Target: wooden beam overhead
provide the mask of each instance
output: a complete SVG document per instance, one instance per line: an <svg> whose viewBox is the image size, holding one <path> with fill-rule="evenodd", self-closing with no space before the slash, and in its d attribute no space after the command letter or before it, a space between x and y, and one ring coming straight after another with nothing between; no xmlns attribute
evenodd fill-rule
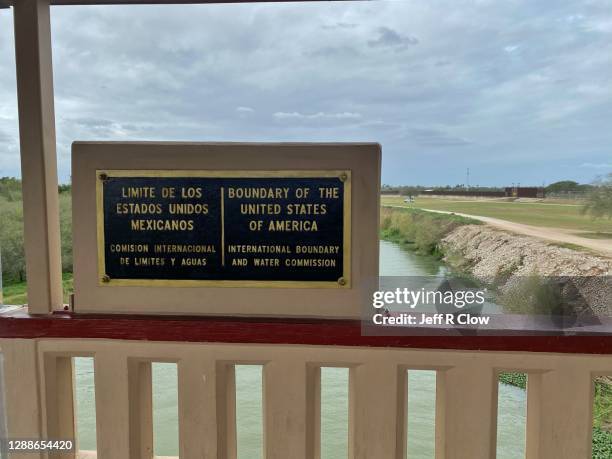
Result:
<svg viewBox="0 0 612 459"><path fill-rule="evenodd" d="M50 5L126 5L181 4L216 4L239 3L267 3L310 2L324 2L371 1L369 0L51 0ZM9 8L22 0L0 0L0 8Z"/></svg>

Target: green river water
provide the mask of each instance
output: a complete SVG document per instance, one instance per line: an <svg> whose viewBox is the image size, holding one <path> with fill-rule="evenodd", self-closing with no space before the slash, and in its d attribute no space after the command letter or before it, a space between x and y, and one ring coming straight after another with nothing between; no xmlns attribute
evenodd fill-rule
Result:
<svg viewBox="0 0 612 459"><path fill-rule="evenodd" d="M343 368L323 368L321 378L321 427L322 459L347 458L348 419L348 370ZM238 453L239 459L258 459L262 457L262 368L258 366L237 366L236 371L236 390ZM435 371L409 371L408 416L408 459L434 459L435 385ZM156 362L153 366L154 420L155 455L178 456L177 385L176 365ZM524 459L526 406L526 395L524 390L501 383L499 390L497 459ZM95 415L92 359L76 359L77 422L80 450L95 450ZM429 257L420 256L404 250L397 244L381 241L381 276L398 276L451 275L441 263Z"/></svg>

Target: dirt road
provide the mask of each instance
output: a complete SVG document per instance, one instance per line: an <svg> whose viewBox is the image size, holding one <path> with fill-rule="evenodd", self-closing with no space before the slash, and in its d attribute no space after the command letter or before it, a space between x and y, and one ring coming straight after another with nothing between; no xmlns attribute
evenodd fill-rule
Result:
<svg viewBox="0 0 612 459"><path fill-rule="evenodd" d="M509 221L495 218L461 213L446 211L421 208L425 211L446 214L453 214L470 218L481 221L493 227L553 242L573 244L589 249L602 256L612 257L612 241L604 239L592 239L578 236L570 233L576 231L556 228L540 227L511 222ZM404 206L388 206L386 207L407 208Z"/></svg>

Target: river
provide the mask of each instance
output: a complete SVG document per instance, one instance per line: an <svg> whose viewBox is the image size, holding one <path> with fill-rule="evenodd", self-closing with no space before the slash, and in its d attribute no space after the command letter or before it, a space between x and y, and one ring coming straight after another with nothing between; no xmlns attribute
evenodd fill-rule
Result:
<svg viewBox="0 0 612 459"><path fill-rule="evenodd" d="M348 431L348 370L341 368L323 368L322 372L321 415L321 426L322 459L333 459L346 458ZM408 459L434 459L435 385L435 371L409 371L408 418ZM239 459L256 459L262 457L262 427L261 366L237 366L236 371L236 390L238 455ZM153 368L153 390L155 455L178 456L178 432L177 413L176 364L154 363ZM513 459L524 458L525 441L526 395L524 390L504 384L499 385L497 459ZM452 273L439 261L404 250L397 244L381 241L381 257L380 268L381 276L430 276L453 277ZM95 415L92 359L78 358L75 363L76 373L77 425L79 446L84 450L95 450Z"/></svg>

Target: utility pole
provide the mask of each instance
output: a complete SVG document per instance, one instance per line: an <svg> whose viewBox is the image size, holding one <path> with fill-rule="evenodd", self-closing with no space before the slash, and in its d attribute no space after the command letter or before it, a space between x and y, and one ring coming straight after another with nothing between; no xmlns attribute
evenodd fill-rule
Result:
<svg viewBox="0 0 612 459"><path fill-rule="evenodd" d="M470 185L470 170L471 169L467 168L467 175L466 180L467 188L469 191Z"/></svg>

